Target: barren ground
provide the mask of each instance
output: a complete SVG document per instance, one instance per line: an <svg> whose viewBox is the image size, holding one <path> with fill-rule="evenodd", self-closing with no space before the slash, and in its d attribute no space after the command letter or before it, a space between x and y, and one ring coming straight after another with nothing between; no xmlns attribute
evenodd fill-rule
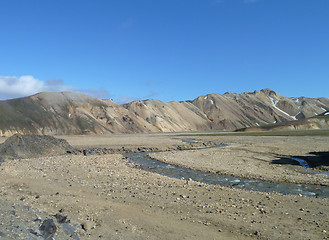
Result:
<svg viewBox="0 0 329 240"><path fill-rule="evenodd" d="M81 239L313 239L329 239L329 199L256 192L234 189L191 181L187 185L185 180L181 180L170 178L135 168L120 154L86 156L80 155L69 155L7 161L0 166L0 184L1 200L15 203L52 214L60 212L72 221L83 225L85 229L79 229L78 234ZM153 134L149 135L71 136L63 136L73 146L83 148L92 147L131 148L145 146L165 149L174 145L190 145L185 141L225 143L227 147L222 148L154 153L152 157L180 165L203 170L225 172L229 174L281 181L304 182L328 185L328 178L324 175L311 175L304 172L302 167L290 164L273 164L273 160L281 160L276 156L306 156L315 151L320 152L329 152L328 137L282 137L186 136L170 134ZM16 239L0 227L0 238ZM54 239L63 239L56 235Z"/></svg>

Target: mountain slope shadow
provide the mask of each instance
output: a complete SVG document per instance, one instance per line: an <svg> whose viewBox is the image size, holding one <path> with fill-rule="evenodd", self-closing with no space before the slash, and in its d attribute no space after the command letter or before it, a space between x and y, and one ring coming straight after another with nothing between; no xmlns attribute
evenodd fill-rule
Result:
<svg viewBox="0 0 329 240"><path fill-rule="evenodd" d="M282 157L278 159L272 161L272 164L289 165L301 165L298 162L292 159L286 157Z"/></svg>
<svg viewBox="0 0 329 240"><path fill-rule="evenodd" d="M309 167L314 168L318 168L324 170L329 171L329 151L322 151L320 152L309 152L309 155L303 156L292 156L291 158L287 157L282 157L278 159L272 161L272 164L293 165L301 165L298 161L293 159L294 158L305 160L309 166Z"/></svg>
<svg viewBox="0 0 329 240"><path fill-rule="evenodd" d="M310 166L311 167L315 168L316 167L327 167L327 171L329 168L329 151L323 151L321 152L312 152L308 153L313 155L311 156L307 156L306 159Z"/></svg>

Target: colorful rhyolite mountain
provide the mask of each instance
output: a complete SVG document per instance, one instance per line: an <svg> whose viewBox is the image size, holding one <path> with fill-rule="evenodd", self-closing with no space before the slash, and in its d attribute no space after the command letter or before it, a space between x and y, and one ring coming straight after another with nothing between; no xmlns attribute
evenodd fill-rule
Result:
<svg viewBox="0 0 329 240"><path fill-rule="evenodd" d="M22 134L45 134L49 135L76 134L136 133L163 132L208 131L218 130L229 131L249 127L256 127L268 124L285 122L309 118L317 115L326 114L329 109L329 98L308 98L304 97L294 98L287 98L269 89L264 89L259 91L237 94L228 92L222 95L218 94L210 94L196 98L192 101L172 102L163 102L159 100L150 99L142 101L136 101L123 105L119 105L110 100L103 100L72 92L50 93L43 92L29 97L0 101L0 136L10 136L18 132ZM323 126L314 124L313 128L319 128ZM325 123L323 127L329 127Z"/></svg>

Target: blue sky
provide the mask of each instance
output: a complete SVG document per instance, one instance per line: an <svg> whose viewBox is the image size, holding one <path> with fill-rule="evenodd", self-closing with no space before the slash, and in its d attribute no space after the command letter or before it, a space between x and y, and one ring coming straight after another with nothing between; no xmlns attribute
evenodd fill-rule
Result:
<svg viewBox="0 0 329 240"><path fill-rule="evenodd" d="M223 93L227 91L238 93L270 88L286 96L329 97L329 0L144 0L87 0L31 0L27 1L11 0L0 0L0 99L25 96L41 91L76 91L102 98L111 98L120 103L138 99L156 98L164 101L193 99L201 95L212 93Z"/></svg>

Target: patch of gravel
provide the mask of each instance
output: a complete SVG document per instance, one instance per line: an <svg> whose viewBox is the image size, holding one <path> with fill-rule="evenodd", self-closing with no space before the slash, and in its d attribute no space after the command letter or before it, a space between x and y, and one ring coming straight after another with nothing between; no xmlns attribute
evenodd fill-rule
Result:
<svg viewBox="0 0 329 240"><path fill-rule="evenodd" d="M0 198L0 239L25 239L29 240L40 239L79 239L79 232L84 231L81 225L76 220L70 219L59 212L53 215L38 209L33 209L23 204L25 197L21 198L22 203L8 201ZM15 134L0 145L0 164L8 159L29 158L33 158L43 156L49 156L65 154L74 150L70 144L65 140L45 135L27 135Z"/></svg>
<svg viewBox="0 0 329 240"><path fill-rule="evenodd" d="M67 216L63 216L59 213L52 215L40 210L30 208L22 204L12 202L0 199L1 212L0 215L0 239L22 239L29 240L50 239L54 238L59 239L70 239L79 240L79 231L83 231L81 225L77 223L74 219L68 219Z"/></svg>
<svg viewBox="0 0 329 240"><path fill-rule="evenodd" d="M30 158L44 156L61 155L73 150L72 146L65 140L56 138L52 136L42 135L26 135L16 134L11 137L7 139L4 143L0 144L0 162L5 159L24 158Z"/></svg>

